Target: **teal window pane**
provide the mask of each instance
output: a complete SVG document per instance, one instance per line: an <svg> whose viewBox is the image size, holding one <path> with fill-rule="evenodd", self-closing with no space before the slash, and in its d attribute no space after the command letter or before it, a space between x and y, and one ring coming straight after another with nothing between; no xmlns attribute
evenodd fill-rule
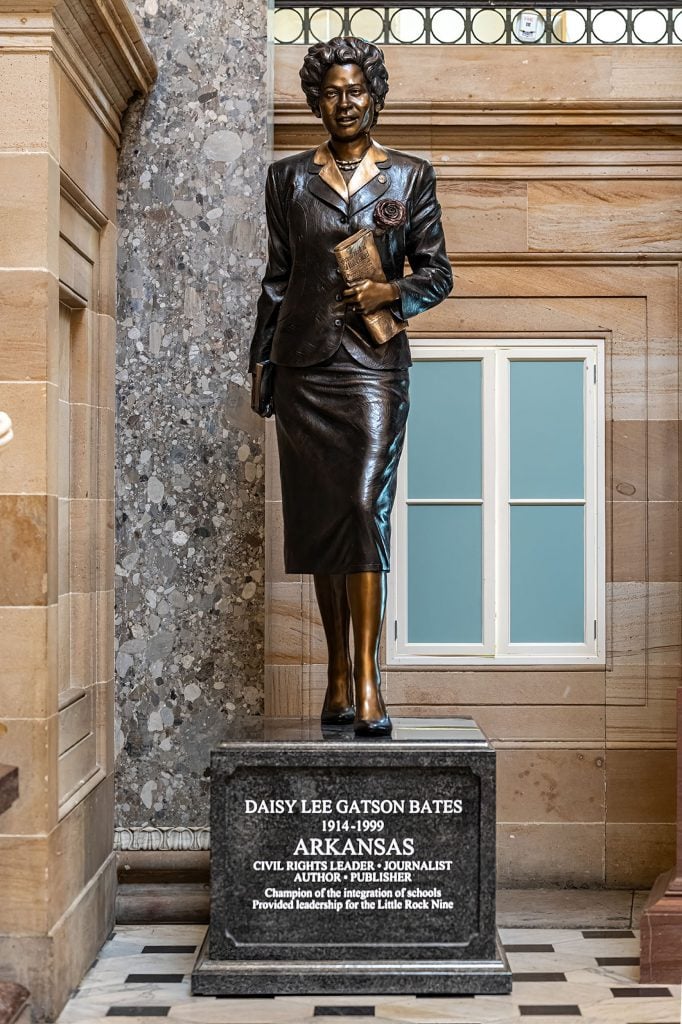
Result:
<svg viewBox="0 0 682 1024"><path fill-rule="evenodd" d="M584 432L583 395L585 370L583 361L555 360L511 361L510 402L510 420L511 498L584 498Z"/></svg>
<svg viewBox="0 0 682 1024"><path fill-rule="evenodd" d="M413 643L482 643L482 506L418 505L408 507L408 642Z"/></svg>
<svg viewBox="0 0 682 1024"><path fill-rule="evenodd" d="M480 360L416 360L410 374L410 414L408 428L408 497L413 498L482 498L482 439L481 416L482 364Z"/></svg>
<svg viewBox="0 0 682 1024"><path fill-rule="evenodd" d="M511 558L511 637L511 643L584 643L584 506L517 505L510 508Z"/></svg>

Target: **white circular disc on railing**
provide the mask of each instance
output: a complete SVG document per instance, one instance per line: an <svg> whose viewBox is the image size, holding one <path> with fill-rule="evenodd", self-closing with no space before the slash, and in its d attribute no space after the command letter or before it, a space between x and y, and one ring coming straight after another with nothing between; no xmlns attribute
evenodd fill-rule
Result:
<svg viewBox="0 0 682 1024"><path fill-rule="evenodd" d="M0 411L0 447L7 445L13 438L12 422L8 414Z"/></svg>

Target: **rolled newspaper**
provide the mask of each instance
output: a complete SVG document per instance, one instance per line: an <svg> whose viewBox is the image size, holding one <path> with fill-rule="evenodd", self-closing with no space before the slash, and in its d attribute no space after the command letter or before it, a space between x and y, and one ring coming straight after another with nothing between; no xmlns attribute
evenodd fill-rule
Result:
<svg viewBox="0 0 682 1024"><path fill-rule="evenodd" d="M344 281L348 285L363 279L386 282L386 278L372 231L368 229L362 229L334 247L335 256ZM383 308L372 314L361 314L373 342L378 346L386 343L391 338L405 329L406 323L395 317L388 308Z"/></svg>

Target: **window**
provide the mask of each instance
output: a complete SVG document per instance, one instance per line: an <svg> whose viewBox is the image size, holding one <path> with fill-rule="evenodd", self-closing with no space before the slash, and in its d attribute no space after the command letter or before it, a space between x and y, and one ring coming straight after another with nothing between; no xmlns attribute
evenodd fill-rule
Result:
<svg viewBox="0 0 682 1024"><path fill-rule="evenodd" d="M400 466L393 527L394 547L389 599L395 626L388 630L388 659L391 664L581 663L603 661L604 597L603 344L596 340L421 340L414 344L410 412L405 451Z"/></svg>

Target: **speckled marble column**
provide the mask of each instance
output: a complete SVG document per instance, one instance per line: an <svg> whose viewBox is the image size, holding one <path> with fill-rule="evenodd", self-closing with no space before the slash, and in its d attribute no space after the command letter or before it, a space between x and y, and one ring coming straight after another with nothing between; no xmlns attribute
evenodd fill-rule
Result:
<svg viewBox="0 0 682 1024"><path fill-rule="evenodd" d="M228 720L261 714L263 689L264 475L262 422L249 411L247 355L265 254L263 182L269 156L266 1L146 0L134 9L159 65L159 80L148 102L134 105L128 117L120 163L117 407L117 556L116 561L117 807L118 825L199 826L208 822L208 751L223 738Z"/></svg>

